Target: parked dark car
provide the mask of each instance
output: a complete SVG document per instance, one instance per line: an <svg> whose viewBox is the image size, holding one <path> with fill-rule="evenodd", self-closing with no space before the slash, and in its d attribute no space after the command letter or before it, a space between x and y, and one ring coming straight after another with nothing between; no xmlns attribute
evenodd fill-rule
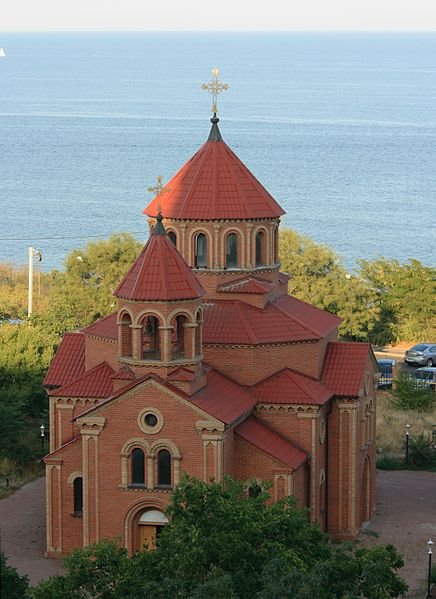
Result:
<svg viewBox="0 0 436 599"><path fill-rule="evenodd" d="M393 376L393 368L397 362L392 359L378 359L377 362L379 369L381 375L378 381L378 388L388 387L392 386Z"/></svg>
<svg viewBox="0 0 436 599"><path fill-rule="evenodd" d="M425 366L436 366L436 344L426 343L419 343L414 346L410 349L405 352L405 362L416 365Z"/></svg>

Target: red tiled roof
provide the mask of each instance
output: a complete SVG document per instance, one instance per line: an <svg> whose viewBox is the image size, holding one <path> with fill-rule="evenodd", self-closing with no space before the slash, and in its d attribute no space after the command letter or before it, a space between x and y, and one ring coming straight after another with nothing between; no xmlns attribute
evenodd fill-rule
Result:
<svg viewBox="0 0 436 599"><path fill-rule="evenodd" d="M196 377L194 372L192 370L182 367L180 367L170 373L167 378L171 381L190 381L195 380Z"/></svg>
<svg viewBox="0 0 436 599"><path fill-rule="evenodd" d="M128 366L124 366L114 373L111 377L112 380L135 380L136 377L134 373Z"/></svg>
<svg viewBox="0 0 436 599"><path fill-rule="evenodd" d="M227 424L233 422L251 410L256 403L256 399L247 389L223 375L214 369L210 369L207 373L207 385L200 390L189 399L192 403L219 420Z"/></svg>
<svg viewBox="0 0 436 599"><path fill-rule="evenodd" d="M117 318L117 314L116 312L98 320L93 324L83 328L81 331L89 335L115 340L118 340Z"/></svg>
<svg viewBox="0 0 436 599"><path fill-rule="evenodd" d="M247 277L242 279L236 280L222 285L218 287L218 291L228 293L255 294L263 294L272 290L274 286L272 282L259 279L252 277Z"/></svg>
<svg viewBox="0 0 436 599"><path fill-rule="evenodd" d="M227 145L222 141L207 141L197 152L176 174L168 183L165 192L154 198L144 211L147 215L156 217L160 203L165 218L171 218L193 220L277 218L285 213L268 192Z"/></svg>
<svg viewBox="0 0 436 599"><path fill-rule="evenodd" d="M299 468L307 459L307 453L279 435L253 416L249 416L244 422L237 426L235 432L241 437L253 445L295 470Z"/></svg>
<svg viewBox="0 0 436 599"><path fill-rule="evenodd" d="M113 391L112 379L111 378L115 371L105 362L102 362L74 381L58 389L52 391L50 394L61 397L70 397L105 398L111 395Z"/></svg>
<svg viewBox="0 0 436 599"><path fill-rule="evenodd" d="M206 293L197 279L166 234L152 234L138 257L113 294L118 297L130 300L147 301L159 300L164 301L190 299L202 297Z"/></svg>
<svg viewBox="0 0 436 599"><path fill-rule="evenodd" d="M263 309L252 306L240 301L222 300L212 300L204 304L203 342L207 344L216 343L243 344L275 343L318 340L337 327L340 320L336 317L293 298L285 295L267 304Z"/></svg>
<svg viewBox="0 0 436 599"><path fill-rule="evenodd" d="M49 387L57 387L71 382L84 373L85 369L85 340L84 335L80 332L70 332L65 334L63 339L52 361L49 369L44 379L43 384Z"/></svg>
<svg viewBox="0 0 436 599"><path fill-rule="evenodd" d="M371 346L367 343L347 342L330 342L328 346L322 374L322 380L323 384L333 391L336 396L345 397L358 397L361 389L364 383L363 378L365 371L368 355L371 350Z"/></svg>
<svg viewBox="0 0 436 599"><path fill-rule="evenodd" d="M269 377L265 380L257 384L254 388L254 392L259 402L283 404L303 404L322 405L332 397L333 393L319 382L304 375L287 368Z"/></svg>

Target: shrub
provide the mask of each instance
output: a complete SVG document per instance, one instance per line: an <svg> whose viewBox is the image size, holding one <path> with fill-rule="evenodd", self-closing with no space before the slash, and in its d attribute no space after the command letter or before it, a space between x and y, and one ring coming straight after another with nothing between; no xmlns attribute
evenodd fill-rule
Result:
<svg viewBox="0 0 436 599"><path fill-rule="evenodd" d="M417 380L410 378L408 374L404 372L400 372L397 378L394 382L392 397L392 404L395 409L402 410L412 410L427 411L432 409L436 403L436 396L430 387L420 386Z"/></svg>
<svg viewBox="0 0 436 599"><path fill-rule="evenodd" d="M410 438L409 445L409 463L419 468L436 468L436 449L433 448L427 438L423 434Z"/></svg>

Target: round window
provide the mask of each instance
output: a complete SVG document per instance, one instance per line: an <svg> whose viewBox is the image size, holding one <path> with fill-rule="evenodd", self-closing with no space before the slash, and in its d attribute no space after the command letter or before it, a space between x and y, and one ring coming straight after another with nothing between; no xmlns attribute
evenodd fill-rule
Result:
<svg viewBox="0 0 436 599"><path fill-rule="evenodd" d="M156 415L152 413L149 413L145 415L145 421L146 425L150 427L154 427L157 425L158 421L157 417Z"/></svg>

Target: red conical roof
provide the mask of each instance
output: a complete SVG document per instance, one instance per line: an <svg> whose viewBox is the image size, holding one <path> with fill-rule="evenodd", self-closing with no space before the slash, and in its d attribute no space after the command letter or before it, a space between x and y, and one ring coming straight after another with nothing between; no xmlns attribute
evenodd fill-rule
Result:
<svg viewBox="0 0 436 599"><path fill-rule="evenodd" d="M222 139L217 124L213 122L212 129L208 140L169 182L163 192L153 199L143 212L149 216L156 216L161 205L166 218L189 220L251 219L266 218L277 218L285 213L280 206Z"/></svg>
<svg viewBox="0 0 436 599"><path fill-rule="evenodd" d="M115 291L113 295L124 299L142 301L164 301L201 298L205 292L203 288L166 234L161 222L162 218L159 214L158 222L151 236L133 265Z"/></svg>

